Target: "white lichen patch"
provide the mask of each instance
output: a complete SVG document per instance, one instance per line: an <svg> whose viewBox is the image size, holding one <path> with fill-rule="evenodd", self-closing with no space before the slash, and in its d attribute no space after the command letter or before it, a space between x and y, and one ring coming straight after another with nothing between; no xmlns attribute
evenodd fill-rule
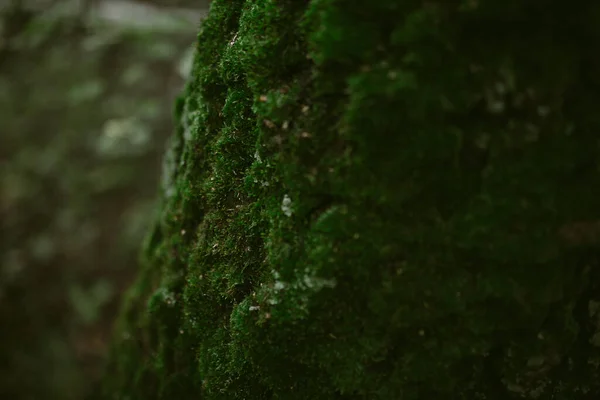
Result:
<svg viewBox="0 0 600 400"><path fill-rule="evenodd" d="M159 289L157 294L159 295L161 300L166 303L169 307L173 307L176 303L176 297L174 293L169 291L165 288L160 288L162 289Z"/></svg>
<svg viewBox="0 0 600 400"><path fill-rule="evenodd" d="M273 290L275 290L277 292L282 290L286 288L287 284L284 282L280 280L280 275L276 270L272 270L272 274L275 281L273 285Z"/></svg>
<svg viewBox="0 0 600 400"><path fill-rule="evenodd" d="M238 37L238 33L236 32L232 39L229 43L229 47L232 47L237 41Z"/></svg>
<svg viewBox="0 0 600 400"><path fill-rule="evenodd" d="M166 304L171 307L175 305L176 301L175 296L171 293L167 293L164 299Z"/></svg>
<svg viewBox="0 0 600 400"><path fill-rule="evenodd" d="M274 270L272 272L274 281L267 290L270 295L266 301L269 305L274 306L278 304L283 300L283 296L289 296L295 300L293 306L301 313L308 313L308 305L310 300L311 294L315 293L327 288L333 288L337 285L337 281L333 278L329 279L317 276L316 272L306 268L303 273L297 273L296 278L290 282L286 282L282 280L280 274Z"/></svg>
<svg viewBox="0 0 600 400"><path fill-rule="evenodd" d="M293 213L292 202L291 198L286 194L282 200L281 209L287 217L291 217Z"/></svg>
<svg viewBox="0 0 600 400"><path fill-rule="evenodd" d="M336 279L330 279L320 278L315 276L305 275L302 280L303 284L309 289L316 291L320 291L321 289L328 288L334 288L337 284Z"/></svg>

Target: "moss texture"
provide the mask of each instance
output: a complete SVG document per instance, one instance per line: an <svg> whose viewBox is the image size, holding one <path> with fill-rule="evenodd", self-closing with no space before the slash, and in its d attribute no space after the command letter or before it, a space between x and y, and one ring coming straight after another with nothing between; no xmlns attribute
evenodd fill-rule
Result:
<svg viewBox="0 0 600 400"><path fill-rule="evenodd" d="M491 399L530 398L576 400L599 398L600 386L599 192L600 58L595 46L600 38L600 3L587 1L466 1L428 2L405 0L215 0L199 36L193 77L175 109L180 122L165 164L163 206L155 228L148 238L141 272L123 310L105 388L106 397L116 399Z"/></svg>

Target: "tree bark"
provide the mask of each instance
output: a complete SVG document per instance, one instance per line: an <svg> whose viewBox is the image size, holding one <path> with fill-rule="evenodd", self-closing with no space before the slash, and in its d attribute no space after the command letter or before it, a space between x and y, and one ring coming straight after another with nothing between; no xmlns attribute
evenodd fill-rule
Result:
<svg viewBox="0 0 600 400"><path fill-rule="evenodd" d="M582 400L600 396L599 187L599 150L600 58L597 51L599 3L578 1L464 1L460 2L293 0L235 1L215 0L200 33L192 80L176 106L179 122L165 165L163 202L157 224L148 239L140 275L121 316L105 387L107 398L148 399L509 399L526 398Z"/></svg>

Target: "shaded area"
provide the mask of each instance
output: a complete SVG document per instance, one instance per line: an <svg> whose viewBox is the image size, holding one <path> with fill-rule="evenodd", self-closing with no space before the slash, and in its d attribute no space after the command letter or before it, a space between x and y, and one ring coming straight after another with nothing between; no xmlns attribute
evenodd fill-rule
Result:
<svg viewBox="0 0 600 400"><path fill-rule="evenodd" d="M164 141L172 129L172 102L181 89L189 67L192 46L199 22L190 22L206 11L155 7L133 8L131 20L143 9L146 25L111 20L101 8L102 2L58 1L16 1L0 6L0 399L82 399L102 371L107 341L122 291L128 286L135 271L139 244L153 215ZM198 2L178 2L178 6L198 6ZM152 23L152 18L161 18L162 23Z"/></svg>

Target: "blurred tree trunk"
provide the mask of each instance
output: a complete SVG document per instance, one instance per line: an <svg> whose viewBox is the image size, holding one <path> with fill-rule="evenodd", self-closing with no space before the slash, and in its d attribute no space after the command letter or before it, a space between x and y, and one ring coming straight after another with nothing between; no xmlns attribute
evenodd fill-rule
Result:
<svg viewBox="0 0 600 400"><path fill-rule="evenodd" d="M193 77L176 107L179 124L166 158L161 213L148 239L140 274L121 315L105 385L106 398L149 399L495 399L530 398L576 400L593 399L600 395L600 309L599 270L600 218L599 119L600 90L598 51L600 4L589 2L477 1L449 2L321 0L307 1L215 1L199 36Z"/></svg>

